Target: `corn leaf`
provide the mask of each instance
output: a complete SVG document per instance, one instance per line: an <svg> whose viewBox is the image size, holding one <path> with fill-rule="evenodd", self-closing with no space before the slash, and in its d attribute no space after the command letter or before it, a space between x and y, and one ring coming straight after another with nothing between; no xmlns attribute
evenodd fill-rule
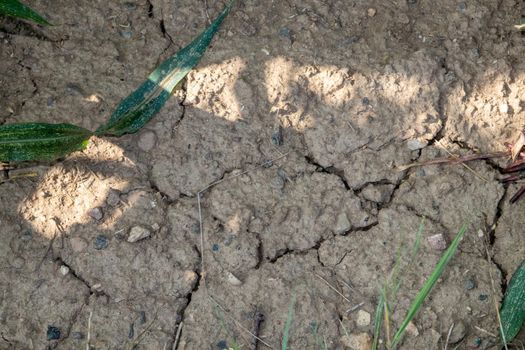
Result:
<svg viewBox="0 0 525 350"><path fill-rule="evenodd" d="M517 269L512 278L507 289L500 312L501 323L502 327L501 331L504 335L505 340L509 342L513 340L519 332L525 320L525 261L523 261L520 267Z"/></svg>
<svg viewBox="0 0 525 350"><path fill-rule="evenodd" d="M136 132L150 120L162 107L166 102L177 85L190 71L198 63L230 9L232 4L230 2L225 8L207 29L206 29L191 43L182 49L175 55L169 58L165 61L155 70L150 75L147 80L142 85L119 104L107 123L98 128L96 132L97 135L108 135L119 136L124 134Z"/></svg>
<svg viewBox="0 0 525 350"><path fill-rule="evenodd" d="M0 162L14 162L44 160L53 160L64 156L72 152L84 149L87 145L92 132L86 129L76 126L68 124L25 123L24 123L18 124L8 124L0 126Z"/></svg>
<svg viewBox="0 0 525 350"><path fill-rule="evenodd" d="M1 14L18 18L30 20L36 23L46 25L52 25L48 21L36 12L29 7L23 4L17 0L0 0L0 14Z"/></svg>

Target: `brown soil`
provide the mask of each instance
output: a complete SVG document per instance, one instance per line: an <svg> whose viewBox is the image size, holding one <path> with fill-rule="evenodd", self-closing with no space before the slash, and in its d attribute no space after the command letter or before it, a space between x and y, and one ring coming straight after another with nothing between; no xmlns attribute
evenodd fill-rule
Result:
<svg viewBox="0 0 525 350"><path fill-rule="evenodd" d="M453 322L457 326L452 335L458 349L490 348L498 331L493 299L500 301L507 281L525 255L525 201L509 206L508 199L516 189L499 184L501 162L484 161L471 164L472 171L461 166L431 166L399 172L395 166L454 153L501 150L525 123L524 37L513 28L525 12L523 0L415 0L369 1L317 0L239 1L197 69L189 74L186 85L141 132L118 139L93 139L87 150L52 164L40 164L8 172L11 177L32 171L33 176L9 180L0 186L0 349L86 349L88 333L92 349L172 349L180 323L184 324L177 349L219 349L238 344L241 349L252 349L255 313L265 315L257 335L276 350L280 345L291 299L296 298L289 347L295 349L339 349L367 349L353 344L358 335L372 334L372 326L357 320L360 309L373 315L378 298L378 287L392 270L400 247L410 250L422 218L427 218L417 262L408 264L409 253L403 254L403 281L393 309L394 329L443 252L431 246L426 238L441 233L449 243L464 221L470 223L466 238L405 337L401 349L441 349ZM207 24L206 1L108 1L26 0L56 25L44 28L0 17L0 123L31 121L67 122L94 129L104 121L120 100L132 91L159 62L189 42ZM151 236L130 244L127 240L132 227L149 230ZM202 192L203 247L201 241L197 193L221 178L225 180ZM212 18L224 6L223 1L207 0L207 10ZM488 241L494 262L486 261L484 241Z"/></svg>

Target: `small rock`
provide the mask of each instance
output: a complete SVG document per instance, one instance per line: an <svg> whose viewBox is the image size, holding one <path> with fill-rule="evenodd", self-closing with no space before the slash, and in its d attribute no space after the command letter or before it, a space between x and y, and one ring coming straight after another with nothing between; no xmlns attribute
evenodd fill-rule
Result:
<svg viewBox="0 0 525 350"><path fill-rule="evenodd" d="M465 282L465 289L467 290L471 290L475 288L476 288L477 284L474 278L473 277L469 277Z"/></svg>
<svg viewBox="0 0 525 350"><path fill-rule="evenodd" d="M335 233L340 235L344 234L350 230L351 226L351 224L347 217L346 213L343 212L338 215L335 229Z"/></svg>
<svg viewBox="0 0 525 350"><path fill-rule="evenodd" d="M283 37L284 38L291 39L292 35L292 32L289 28L285 27L284 27L279 30L279 36Z"/></svg>
<svg viewBox="0 0 525 350"><path fill-rule="evenodd" d="M69 240L71 247L72 250L77 253L82 251L87 248L88 244L85 240L79 237L74 237Z"/></svg>
<svg viewBox="0 0 525 350"><path fill-rule="evenodd" d="M138 142L138 147L143 151L148 151L152 150L155 146L157 141L157 137L155 133L152 131L144 131L140 136Z"/></svg>
<svg viewBox="0 0 525 350"><path fill-rule="evenodd" d="M102 286L100 283L96 283L98 284L95 284L91 286L91 290L94 292L101 293L103 291Z"/></svg>
<svg viewBox="0 0 525 350"><path fill-rule="evenodd" d="M101 209L97 207L95 208L93 208L88 211L88 215L93 219L97 221L101 220L103 216L103 213Z"/></svg>
<svg viewBox="0 0 525 350"><path fill-rule="evenodd" d="M275 189L279 190L283 189L285 185L285 181L282 177L278 176L276 176L272 179L271 183L271 187Z"/></svg>
<svg viewBox="0 0 525 350"><path fill-rule="evenodd" d="M80 340L84 339L84 336L82 332L81 332L76 331L71 333L72 338L76 340Z"/></svg>
<svg viewBox="0 0 525 350"><path fill-rule="evenodd" d="M33 236L31 232L28 231L21 235L20 239L25 242L27 242L31 240L32 240L32 236Z"/></svg>
<svg viewBox="0 0 525 350"><path fill-rule="evenodd" d="M449 344L453 344L457 343L463 339L465 337L466 333L466 328L463 322L460 321L454 326L450 335L448 342Z"/></svg>
<svg viewBox="0 0 525 350"><path fill-rule="evenodd" d="M507 103L502 103L499 105L499 109L500 113L505 114L507 114L509 110L509 107Z"/></svg>
<svg viewBox="0 0 525 350"><path fill-rule="evenodd" d="M480 294L478 298L480 301L486 301L488 299L488 295L486 294Z"/></svg>
<svg viewBox="0 0 525 350"><path fill-rule="evenodd" d="M411 320L407 326L406 331L410 334L415 337L419 336L419 332L417 327Z"/></svg>
<svg viewBox="0 0 525 350"><path fill-rule="evenodd" d="M444 234L436 234L427 238L428 241L430 246L435 250L443 251L447 248L447 244L443 235Z"/></svg>
<svg viewBox="0 0 525 350"><path fill-rule="evenodd" d="M48 326L47 333L47 340L56 340L60 339L61 332L59 328L54 326Z"/></svg>
<svg viewBox="0 0 525 350"><path fill-rule="evenodd" d="M128 242L133 243L146 238L150 236L151 232L147 229L143 227L139 226L134 226L130 231L129 236L127 240Z"/></svg>
<svg viewBox="0 0 525 350"><path fill-rule="evenodd" d="M64 276L66 276L69 272L70 268L64 265L61 265L59 271L60 269L60 273Z"/></svg>
<svg viewBox="0 0 525 350"><path fill-rule="evenodd" d="M227 342L224 340L218 341L216 345L219 350L227 350L229 348Z"/></svg>
<svg viewBox="0 0 525 350"><path fill-rule="evenodd" d="M345 347L350 349L353 350L369 350L371 346L371 339L368 333L361 333L359 334L352 334L341 337L341 342Z"/></svg>
<svg viewBox="0 0 525 350"><path fill-rule="evenodd" d="M373 8L369 8L367 11L368 18L369 17L373 17L375 16L377 11L375 11L377 10Z"/></svg>
<svg viewBox="0 0 525 350"><path fill-rule="evenodd" d="M108 247L109 241L107 237L103 235L99 235L95 238L94 245L95 249L98 250L102 250Z"/></svg>
<svg viewBox="0 0 525 350"><path fill-rule="evenodd" d="M154 223L153 225L152 223L152 228L154 231L158 231L160 229L160 225L158 223Z"/></svg>
<svg viewBox="0 0 525 350"><path fill-rule="evenodd" d="M357 314L356 322L357 326L361 327L365 327L369 326L371 321L371 314L363 310L359 310Z"/></svg>
<svg viewBox="0 0 525 350"><path fill-rule="evenodd" d="M467 6L465 2L460 2L458 5L458 9L460 12L464 12L466 10Z"/></svg>
<svg viewBox="0 0 525 350"><path fill-rule="evenodd" d="M121 36L127 39L131 38L132 36L132 31L130 30L121 30L120 33Z"/></svg>
<svg viewBox="0 0 525 350"><path fill-rule="evenodd" d="M271 143L277 146L281 146L282 145L284 141L283 138L283 134L282 127L280 126L272 133L271 138Z"/></svg>
<svg viewBox="0 0 525 350"><path fill-rule="evenodd" d="M240 280L234 275L230 272L228 272L227 277L228 282L232 285L237 286L238 286L242 285L242 281Z"/></svg>
<svg viewBox="0 0 525 350"><path fill-rule="evenodd" d="M385 184L383 185L368 185L361 191L361 195L366 199L373 202L379 203L383 203L387 202L390 198L393 191L395 187L394 185Z"/></svg>
<svg viewBox="0 0 525 350"><path fill-rule="evenodd" d="M219 251L219 245L217 244L213 244L212 246L212 250L215 252Z"/></svg>
<svg viewBox="0 0 525 350"><path fill-rule="evenodd" d="M407 141L407 146L409 150L413 151L421 149L427 146L428 143L426 141L422 141L418 139L411 139Z"/></svg>

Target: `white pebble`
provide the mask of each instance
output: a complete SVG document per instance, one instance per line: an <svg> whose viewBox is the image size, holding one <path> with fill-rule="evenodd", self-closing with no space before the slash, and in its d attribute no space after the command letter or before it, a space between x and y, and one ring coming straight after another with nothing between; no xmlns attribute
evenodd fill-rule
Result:
<svg viewBox="0 0 525 350"><path fill-rule="evenodd" d="M63 265L61 266L60 267L60 273L64 276L66 276L69 272L70 269L67 266Z"/></svg>
<svg viewBox="0 0 525 350"><path fill-rule="evenodd" d="M447 248L447 244L443 234L436 234L427 238L428 241L431 247L436 250L440 250L441 251L446 249Z"/></svg>
<svg viewBox="0 0 525 350"><path fill-rule="evenodd" d="M242 281L240 280L234 275L230 272L228 272L227 279L230 284L235 286L239 286L242 285Z"/></svg>
<svg viewBox="0 0 525 350"><path fill-rule="evenodd" d="M359 327L365 327L371 324L371 314L363 310L359 310L357 314L357 318L356 322Z"/></svg>

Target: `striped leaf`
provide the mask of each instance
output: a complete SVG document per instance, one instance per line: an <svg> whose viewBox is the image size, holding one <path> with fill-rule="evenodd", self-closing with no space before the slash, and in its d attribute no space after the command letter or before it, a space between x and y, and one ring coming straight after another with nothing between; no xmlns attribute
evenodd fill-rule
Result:
<svg viewBox="0 0 525 350"><path fill-rule="evenodd" d="M117 136L138 131L144 125L159 111L169 98L172 92L181 81L199 61L206 50L218 29L230 10L232 3L230 3L219 15L208 28L203 31L192 43L182 49L175 55L169 58L165 61L155 70L150 75L147 80L142 85L119 104L107 123L98 128L96 132L97 135L108 135Z"/></svg>
<svg viewBox="0 0 525 350"><path fill-rule="evenodd" d="M500 312L501 324L501 332L503 333L505 341L509 342L513 340L519 332L525 321L525 261L523 261L520 267L514 273L507 289Z"/></svg>
<svg viewBox="0 0 525 350"><path fill-rule="evenodd" d="M52 25L48 21L36 12L29 7L23 4L17 0L0 0L0 14L1 14L18 18L30 20L36 23L46 25Z"/></svg>
<svg viewBox="0 0 525 350"><path fill-rule="evenodd" d="M93 133L86 129L76 126L68 124L27 123L9 124L0 126L0 162L14 162L44 160L53 160L64 156L72 152L84 149L87 145L90 137Z"/></svg>

